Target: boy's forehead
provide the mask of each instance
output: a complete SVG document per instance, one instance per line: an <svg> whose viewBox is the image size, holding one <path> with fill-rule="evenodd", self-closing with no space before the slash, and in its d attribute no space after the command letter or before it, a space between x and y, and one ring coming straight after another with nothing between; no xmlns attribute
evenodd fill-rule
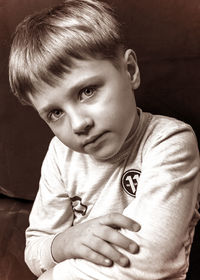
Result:
<svg viewBox="0 0 200 280"><path fill-rule="evenodd" d="M94 79L105 75L105 69L110 69L114 67L112 63L108 60L91 59L88 59L84 60L75 60L74 64L73 65L70 69L68 73L65 73L63 77L60 81L59 86L63 86L61 85L63 84L70 88L75 88L80 87L83 83L91 81Z"/></svg>
<svg viewBox="0 0 200 280"><path fill-rule="evenodd" d="M99 71L101 69L101 65L108 64L114 65L113 64L113 62L109 59L98 57L93 58L89 57L88 58L82 59L72 59L72 66L69 70L70 72L83 69L90 69L91 67L95 67L95 69L99 67Z"/></svg>
<svg viewBox="0 0 200 280"><path fill-rule="evenodd" d="M58 78L56 82L57 86L60 87L74 88L76 89L82 86L82 84L87 83L95 79L103 77L107 75L106 71L114 71L112 70L118 71L114 65L110 60L106 59L97 59L91 58L93 59L89 59L81 60L75 59L74 58L72 67L68 68L66 73L63 74L62 78ZM43 92L46 92L46 88L45 91Z"/></svg>
<svg viewBox="0 0 200 280"><path fill-rule="evenodd" d="M37 111L41 114L49 110L49 108L55 101L55 96L57 96L57 101L59 98L59 93L66 94L66 97L71 95L79 91L87 86L95 85L95 83L99 83L106 79L110 72L112 75L112 71L118 71L111 61L107 60L92 59L80 60L75 59L73 65L68 72L64 74L62 78L58 78L55 86L51 86L46 84L43 84L40 89L36 95L29 95L29 99Z"/></svg>

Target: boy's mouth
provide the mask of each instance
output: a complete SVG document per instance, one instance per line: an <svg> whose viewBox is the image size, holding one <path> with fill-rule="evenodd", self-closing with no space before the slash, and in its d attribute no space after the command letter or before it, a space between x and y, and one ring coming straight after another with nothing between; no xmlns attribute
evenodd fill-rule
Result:
<svg viewBox="0 0 200 280"><path fill-rule="evenodd" d="M83 147L84 149L87 145L94 144L97 142L98 142L98 141L103 135L107 133L108 132L103 132L103 133L96 135L92 136L85 140L85 142L83 143Z"/></svg>

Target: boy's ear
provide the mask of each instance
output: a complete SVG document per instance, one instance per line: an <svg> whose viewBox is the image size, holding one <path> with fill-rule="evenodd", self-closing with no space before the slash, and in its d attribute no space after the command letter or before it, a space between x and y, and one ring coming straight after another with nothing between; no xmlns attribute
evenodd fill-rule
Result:
<svg viewBox="0 0 200 280"><path fill-rule="evenodd" d="M138 88L140 84L140 74L137 62L137 58L135 53L132 49L128 49L127 51L126 49L124 56L124 60L126 65L126 69L128 74L129 75L132 86L133 91L134 90Z"/></svg>

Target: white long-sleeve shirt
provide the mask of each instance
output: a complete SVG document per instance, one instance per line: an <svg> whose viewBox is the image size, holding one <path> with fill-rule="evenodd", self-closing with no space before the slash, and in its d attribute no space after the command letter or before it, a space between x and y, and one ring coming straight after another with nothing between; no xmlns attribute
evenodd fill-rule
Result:
<svg viewBox="0 0 200 280"><path fill-rule="evenodd" d="M199 153L195 136L190 126L175 119L143 113L140 109L140 121L136 130L125 143L121 151L113 158L105 162L97 162L89 156L72 151L65 146L55 137L51 142L46 156L43 163L39 190L30 217L30 225L26 232L26 241L25 259L32 272L38 276L48 269L53 278L47 275L47 279L62 280L85 280L94 279L101 280L116 279L131 280L185 279L189 263L189 255L193 238L195 226L199 219L198 202L200 180L199 173L200 166ZM115 264L111 267L104 267L96 265L85 260L72 259L56 264L51 256L51 244L55 235L78 223L106 214L111 212L120 212L138 222L141 226L141 230L137 233L126 230L120 230L123 234L132 239L140 246L139 254L131 254L122 250L124 254L128 256L131 264L128 269Z"/></svg>

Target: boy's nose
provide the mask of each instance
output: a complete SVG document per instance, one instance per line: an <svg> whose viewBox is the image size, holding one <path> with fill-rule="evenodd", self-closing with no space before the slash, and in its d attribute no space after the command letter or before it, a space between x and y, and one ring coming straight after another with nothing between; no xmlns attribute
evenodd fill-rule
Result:
<svg viewBox="0 0 200 280"><path fill-rule="evenodd" d="M93 125L93 121L90 117L84 116L85 115L78 113L74 113L73 111L73 116L72 114L70 118L71 122L71 126L74 133L78 135L88 133L90 129L91 129Z"/></svg>

